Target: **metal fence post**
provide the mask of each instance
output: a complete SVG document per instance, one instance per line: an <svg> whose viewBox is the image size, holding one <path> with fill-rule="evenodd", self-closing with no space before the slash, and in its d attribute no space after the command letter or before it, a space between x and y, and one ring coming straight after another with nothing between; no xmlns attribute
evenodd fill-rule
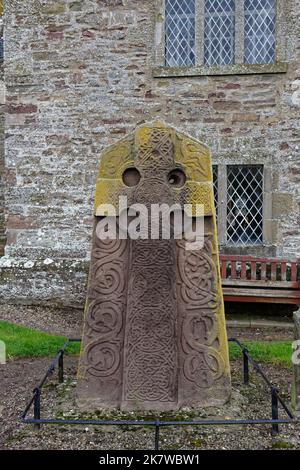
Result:
<svg viewBox="0 0 300 470"><path fill-rule="evenodd" d="M62 350L61 349L58 364L58 373L59 383L63 383L64 381L64 351Z"/></svg>
<svg viewBox="0 0 300 470"><path fill-rule="evenodd" d="M277 389L274 387L273 386L271 390L272 406L272 419L274 420L278 420L278 415L279 417L278 410L278 402ZM273 423L272 426L272 435L275 436L275 435L279 434L279 427L278 423Z"/></svg>
<svg viewBox="0 0 300 470"><path fill-rule="evenodd" d="M34 391L35 394L34 399L34 419L40 419L41 412L40 401L41 392L40 388L36 388ZM40 423L35 423L34 425L36 429L40 429Z"/></svg>
<svg viewBox="0 0 300 470"><path fill-rule="evenodd" d="M245 385L249 385L249 362L247 352L249 351L245 349L243 351L243 369L244 383Z"/></svg>

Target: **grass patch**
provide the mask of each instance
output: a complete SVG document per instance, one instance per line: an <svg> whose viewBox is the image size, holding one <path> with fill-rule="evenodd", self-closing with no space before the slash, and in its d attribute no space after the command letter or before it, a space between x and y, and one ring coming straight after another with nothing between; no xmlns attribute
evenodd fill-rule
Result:
<svg viewBox="0 0 300 470"><path fill-rule="evenodd" d="M62 336L52 335L42 332L4 321L0 321L0 340L4 341L6 345L6 352L8 359L18 358L54 356L63 345L67 338ZM287 366L291 366L292 347L290 342L286 341L282 342L266 342L250 341L244 343L249 350L253 358L259 362L262 362ZM231 361L241 358L241 352L238 346L231 342L229 345ZM80 350L80 343L71 343L67 350L67 354L78 354Z"/></svg>
<svg viewBox="0 0 300 470"><path fill-rule="evenodd" d="M7 359L23 358L30 357L39 357L54 356L63 345L67 339L66 337L56 335L52 335L42 332L4 321L0 321L0 340L5 342L6 348L6 353ZM71 343L66 352L69 354L75 354L79 353L80 347L80 343Z"/></svg>
<svg viewBox="0 0 300 470"><path fill-rule="evenodd" d="M258 362L262 362L289 367L292 365L292 346L291 342L285 341L270 341L266 342L260 341L251 341L247 342L242 342L248 349L252 357ZM233 360L237 359L242 357L240 348L234 343L229 343L230 357Z"/></svg>

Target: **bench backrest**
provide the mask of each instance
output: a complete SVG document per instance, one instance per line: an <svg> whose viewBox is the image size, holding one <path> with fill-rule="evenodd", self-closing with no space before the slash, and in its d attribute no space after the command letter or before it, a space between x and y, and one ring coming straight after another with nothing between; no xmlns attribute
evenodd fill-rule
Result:
<svg viewBox="0 0 300 470"><path fill-rule="evenodd" d="M258 285L276 286L294 288L300 288L300 259L289 261L285 259L263 258L233 255L220 255L221 275L223 283L239 285L240 284L256 283Z"/></svg>

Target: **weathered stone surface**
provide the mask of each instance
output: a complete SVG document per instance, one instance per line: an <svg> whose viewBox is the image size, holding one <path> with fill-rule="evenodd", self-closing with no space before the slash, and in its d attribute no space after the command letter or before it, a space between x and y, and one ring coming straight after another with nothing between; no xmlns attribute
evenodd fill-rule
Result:
<svg viewBox="0 0 300 470"><path fill-rule="evenodd" d="M213 107L216 111L221 112L233 111L240 110L241 106L241 104L239 101L227 100L229 101L224 100L219 101L215 100L213 104Z"/></svg>
<svg viewBox="0 0 300 470"><path fill-rule="evenodd" d="M292 194L288 193L280 192L275 192L273 196L273 213L275 218L278 218L283 215L287 215L295 212L296 209L295 204L295 199Z"/></svg>
<svg viewBox="0 0 300 470"><path fill-rule="evenodd" d="M294 339L298 342L297 349L295 350L297 358L295 359L299 362L297 364L293 363L293 375L292 398L292 404L295 411L300 415L300 352L299 354L300 348L300 311L294 313Z"/></svg>
<svg viewBox="0 0 300 470"><path fill-rule="evenodd" d="M5 171L4 148L4 126L5 122L4 115L5 89L3 73L3 64L0 58L0 256L4 255L4 246L6 241L5 228L4 198L4 175ZM3 29L2 20L1 16L0 17L0 36L2 39L3 33ZM2 16L2 6L0 2L0 13Z"/></svg>
<svg viewBox="0 0 300 470"><path fill-rule="evenodd" d="M212 150L214 164L263 164L272 167L273 177L270 194L277 191L292 194L297 208L287 214L279 211L269 217L278 228L278 243L246 247L244 251L251 255L296 257L300 256L299 190L300 178L298 122L300 101L299 56L298 38L300 2L289 0L285 2L286 15L283 33L286 37L284 59L289 65L286 73L251 74L226 76L154 78L152 73L154 38L154 16L153 2L146 0L92 0L88 1L6 0L5 71L7 87L6 104L15 111L31 111L27 113L6 114L6 175L16 174L14 181L5 178L2 171L3 158L0 163L0 238L4 239L4 192L5 202L5 213L27 217L34 213L35 227L7 228L6 256L16 260L53 258L58 262L66 258L72 262L87 260L90 253L91 215L96 177L95 170L100 152L141 123L161 117L172 125L209 145ZM224 245L220 250L228 252L242 249ZM53 285L53 300L61 284ZM22 295L16 283L14 290L17 297ZM35 273L32 269L31 282L34 287ZM226 102L231 109L225 109L220 102ZM4 287L0 285L0 298L4 293ZM47 293L51 302L51 285ZM36 298L32 289L32 302Z"/></svg>
<svg viewBox="0 0 300 470"><path fill-rule="evenodd" d="M54 259L50 258L40 259L21 258L17 260L5 256L0 259L0 283L2 287L0 299L0 303L22 304L27 305L35 304L44 305L49 304L61 307L67 306L80 307L84 304L83 296L86 289L86 282L89 265L89 261L76 261L68 259Z"/></svg>
<svg viewBox="0 0 300 470"><path fill-rule="evenodd" d="M65 3L66 2L50 2L50 4L46 4L41 7L41 12L47 14L52 15L50 14L56 15L62 13L64 13L66 8Z"/></svg>
<svg viewBox="0 0 300 470"><path fill-rule="evenodd" d="M258 114L252 113L247 113L241 114L243 113L236 113L238 114L234 114L232 120L234 122L256 122L260 120L260 116Z"/></svg>
<svg viewBox="0 0 300 470"><path fill-rule="evenodd" d="M101 159L95 199L95 221L83 343L78 375L78 403L81 407L93 409L120 407L124 409L164 410L177 409L183 406L205 406L221 404L228 400L230 393L230 374L223 302L219 271L218 252L210 154L204 145L157 122L139 128L125 139L106 150ZM96 228L99 218L105 216L106 204L113 204L118 211L118 196L127 196L129 205L139 203L149 208L151 204L180 204L183 211L183 204L191 204L192 213L196 212L196 204L203 204L205 217L205 240L202 248L187 249L187 239L125 239L102 240L97 237ZM175 170L183 178L178 182L169 177ZM127 187L125 176L128 169L137 179L130 179ZM149 234L151 222L149 214Z"/></svg>

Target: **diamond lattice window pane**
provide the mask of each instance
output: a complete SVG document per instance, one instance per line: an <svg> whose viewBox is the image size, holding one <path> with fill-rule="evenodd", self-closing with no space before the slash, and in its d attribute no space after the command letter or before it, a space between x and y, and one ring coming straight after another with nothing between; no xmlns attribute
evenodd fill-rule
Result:
<svg viewBox="0 0 300 470"><path fill-rule="evenodd" d="M276 0L245 0L245 24L244 28L245 40L245 63L255 64L272 63L275 61L275 52L276 20Z"/></svg>
<svg viewBox="0 0 300 470"><path fill-rule="evenodd" d="M224 65L234 63L235 31L235 0L205 0L205 14L204 37L204 63L208 65Z"/></svg>
<svg viewBox="0 0 300 470"><path fill-rule="evenodd" d="M234 165L227 168L227 240L228 244L241 245L250 245L262 243L263 213L263 166L254 166Z"/></svg>
<svg viewBox="0 0 300 470"><path fill-rule="evenodd" d="M166 0L165 6L166 10L165 33L165 58L167 66L191 66L195 64L195 0Z"/></svg>
<svg viewBox="0 0 300 470"><path fill-rule="evenodd" d="M213 165L213 180L214 198L214 202L216 210L216 216L218 216L218 167L217 165Z"/></svg>

